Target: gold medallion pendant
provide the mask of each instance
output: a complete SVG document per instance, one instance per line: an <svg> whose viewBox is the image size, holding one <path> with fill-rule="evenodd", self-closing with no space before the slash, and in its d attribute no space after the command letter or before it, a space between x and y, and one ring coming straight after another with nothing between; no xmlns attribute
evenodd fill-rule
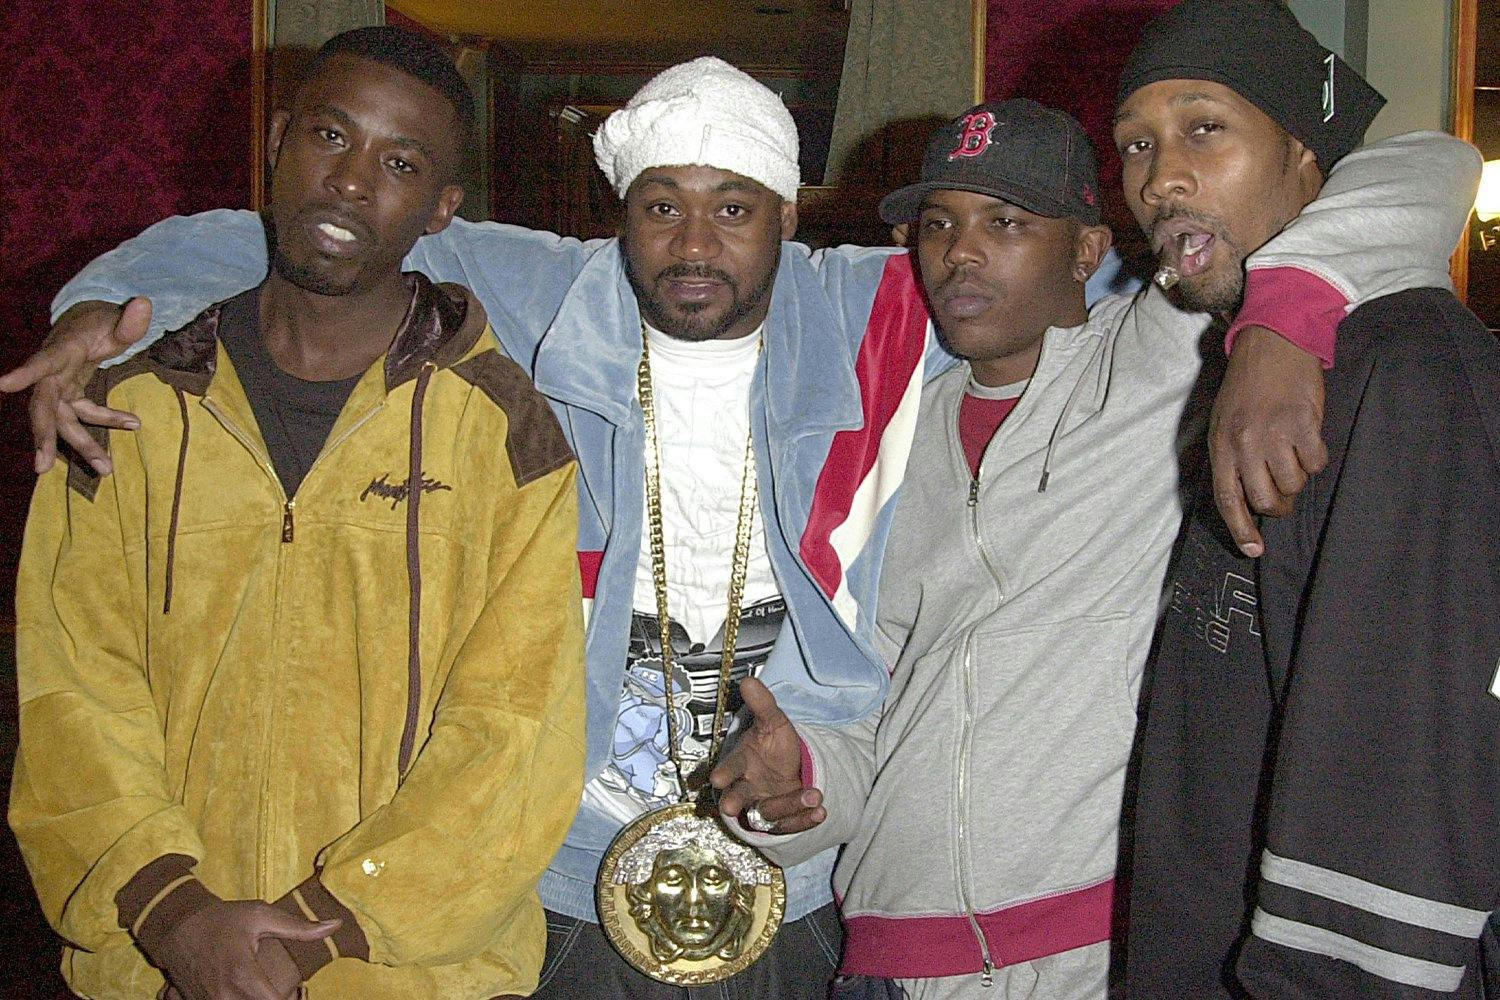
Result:
<svg viewBox="0 0 1500 1000"><path fill-rule="evenodd" d="M605 853L596 884L596 901L607 939L632 967L659 981L677 985L704 985L724 980L746 969L770 947L783 919L787 891L782 871L751 847L735 839L720 820L709 795L697 796L721 750L726 728L726 702L738 632L757 492L752 438L746 444L715 706L708 757L690 780L679 747L673 684L664 680L667 749L683 801L648 812L626 825ZM663 678L671 678L673 666L661 497L661 462L651 378L649 345L644 326L637 387L645 426L646 515L659 628Z"/></svg>
<svg viewBox="0 0 1500 1000"><path fill-rule="evenodd" d="M632 967L655 979L677 985L704 985L736 975L758 959L769 947L780 926L785 911L786 889L783 872L753 849L733 838L716 816L704 816L695 802L683 802L646 814L625 827L605 853L597 885L597 902L603 929L610 942Z"/></svg>

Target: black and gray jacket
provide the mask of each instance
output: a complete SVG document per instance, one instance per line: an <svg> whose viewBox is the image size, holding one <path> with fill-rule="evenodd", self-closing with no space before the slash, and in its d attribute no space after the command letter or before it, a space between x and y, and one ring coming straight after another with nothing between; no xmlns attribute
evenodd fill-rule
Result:
<svg viewBox="0 0 1500 1000"><path fill-rule="evenodd" d="M1256 564L1236 554L1205 488L1189 516L1171 579L1170 601L1145 703L1129 909L1128 996L1145 998L1482 997L1478 939L1500 893L1500 345L1450 293L1429 287L1386 296L1357 309L1338 329L1338 367L1329 376L1325 432L1331 463L1311 481L1292 516L1265 526L1267 555Z"/></svg>

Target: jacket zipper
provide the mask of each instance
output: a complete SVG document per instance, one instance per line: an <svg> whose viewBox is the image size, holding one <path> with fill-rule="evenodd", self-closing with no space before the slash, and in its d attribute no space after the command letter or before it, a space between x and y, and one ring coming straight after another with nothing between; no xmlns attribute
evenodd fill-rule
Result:
<svg viewBox="0 0 1500 1000"><path fill-rule="evenodd" d="M212 399L205 397L202 403L239 442L254 456L276 485L282 496L283 504L283 542L292 542L293 516L295 508L295 498L287 498L275 468L263 451L258 448L251 437L245 433L219 409ZM366 423L383 408L383 404L378 404L369 410L335 439L329 439L304 476L304 481L321 463L324 457Z"/></svg>
<svg viewBox="0 0 1500 1000"><path fill-rule="evenodd" d="M290 504L285 495L284 489L269 458L255 444L252 438L241 430L234 422L227 417L211 398L204 397L202 405L214 415L219 421L256 459L258 463L270 477L282 497L284 507ZM289 514L283 518L283 528L284 534L289 522Z"/></svg>
<svg viewBox="0 0 1500 1000"><path fill-rule="evenodd" d="M979 524L978 495L980 484L978 475L971 480L967 503L971 513L971 526L973 538L982 562L996 585L998 602L1003 602L1005 598L1001 576L991 561L981 539Z"/></svg>
<svg viewBox="0 0 1500 1000"><path fill-rule="evenodd" d="M268 854L270 816L269 812L270 792L270 764L277 707L272 705L267 720L261 766L261 786L259 800L257 826L257 864L255 879L261 896L269 898L272 893L268 880L270 861ZM212 399L205 397L202 404L254 457L271 479L283 504L282 543L288 542L292 531L291 514L292 506L269 458L237 424L228 418ZM273 634L279 634L281 605L279 595L284 562L278 553L275 578L277 595L273 612ZM279 689L279 678L273 675L269 689L274 693ZM273 671L277 657L272 656Z"/></svg>
<svg viewBox="0 0 1500 1000"><path fill-rule="evenodd" d="M967 820L969 814L968 789L969 766L972 755L973 719L973 691L974 687L972 649L975 629L971 628L964 641L962 723L958 767L958 796L957 821L959 890L969 925L980 948L983 964L981 986L986 989L993 986L995 966L987 938L979 923L970 890L969 852ZM967 499L972 537L981 559L996 586L998 602L1004 600L1003 584L984 547L979 528L978 498L981 473L976 473L970 481Z"/></svg>
<svg viewBox="0 0 1500 1000"><path fill-rule="evenodd" d="M970 876L968 861L969 846L967 840L968 792L968 776L973 726L972 709L971 655L972 633L965 639L963 673L964 700L959 765L957 822L959 889L967 920L980 949L983 963L981 986L989 989L993 984L994 964L986 936L978 921L969 886Z"/></svg>
<svg viewBox="0 0 1500 1000"><path fill-rule="evenodd" d="M304 475L304 481L318 465L325 454L341 443L367 422L382 408L383 404L371 408L344 432L338 438L327 441ZM285 500L283 509L282 536L282 543L292 543L294 539L294 514L296 502L295 497Z"/></svg>
<svg viewBox="0 0 1500 1000"><path fill-rule="evenodd" d="M268 722L261 768L261 789L259 809L256 880L261 896L269 898L273 890L268 881L270 862L268 854L270 818L268 804L271 800L270 763L275 740L274 735L278 706L273 706ZM295 498L288 498L271 461L252 439L206 395L202 405L212 413L224 428L248 450L270 477L283 503L281 540L284 545L294 540L294 520ZM364 415L336 440L328 442L308 470L308 476L325 455L383 408L377 405ZM276 572L276 605L273 612L274 635L280 632L280 593L284 564L279 556ZM273 676L271 690L279 690L279 678Z"/></svg>

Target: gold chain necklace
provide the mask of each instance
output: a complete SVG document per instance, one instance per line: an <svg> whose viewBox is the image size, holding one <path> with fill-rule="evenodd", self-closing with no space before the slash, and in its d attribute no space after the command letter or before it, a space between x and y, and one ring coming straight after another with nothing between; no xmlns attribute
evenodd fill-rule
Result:
<svg viewBox="0 0 1500 1000"><path fill-rule="evenodd" d="M596 899L605 936L630 965L658 981L687 986L715 983L742 972L770 947L785 912L786 890L783 872L755 849L730 836L708 794L696 799L690 780L702 787L723 743L729 682L737 640L757 493L752 434L747 441L709 754L700 770L686 777L678 744L661 501L661 460L651 376L649 343L642 325L642 357L637 372L639 398L645 422L646 501L653 579L659 624L669 754L683 800L647 813L627 824L604 853L596 885Z"/></svg>
<svg viewBox="0 0 1500 1000"><path fill-rule="evenodd" d="M668 752L686 799L690 797L679 749L673 686L674 651L671 642L661 495L661 457L654 402L649 341L642 326L642 355L637 372L638 392L645 422L645 486L653 581L658 614L664 688L667 705ZM728 591L728 600L709 751L702 774L712 767L721 746L725 730L724 717L741 613L758 486L754 459L753 434L747 433L734 547Z"/></svg>

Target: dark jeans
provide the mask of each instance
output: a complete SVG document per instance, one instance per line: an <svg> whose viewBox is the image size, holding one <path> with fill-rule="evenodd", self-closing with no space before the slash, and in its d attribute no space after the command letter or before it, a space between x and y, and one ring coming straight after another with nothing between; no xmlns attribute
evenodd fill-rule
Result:
<svg viewBox="0 0 1500 1000"><path fill-rule="evenodd" d="M539 985L531 1000L770 1000L826 1000L838 965L842 943L842 930L835 906L829 905L793 922L783 924L766 954L744 971L724 981L706 986L682 987L658 982L632 968L616 953L597 924L547 912L547 948Z"/></svg>

